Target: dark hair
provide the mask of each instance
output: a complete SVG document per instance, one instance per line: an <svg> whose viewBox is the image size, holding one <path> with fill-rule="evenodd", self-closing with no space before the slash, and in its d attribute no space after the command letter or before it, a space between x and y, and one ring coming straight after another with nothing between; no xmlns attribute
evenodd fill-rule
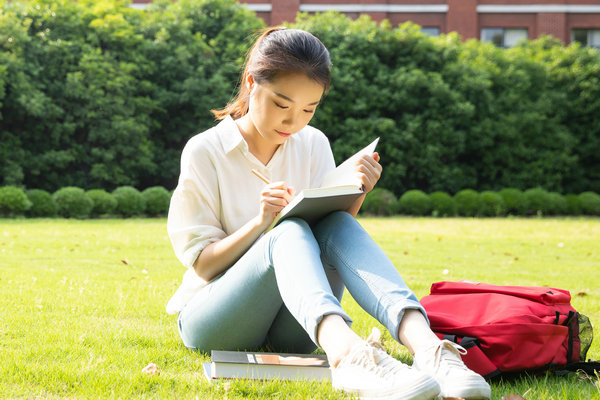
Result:
<svg viewBox="0 0 600 400"><path fill-rule="evenodd" d="M330 88L330 72L331 64L329 52L320 40L313 35L305 31L297 29L288 29L281 27L271 27L261 31L258 38L248 53L240 79L240 84L237 96L222 109L218 110L211 110L217 119L222 119L229 115L236 119L240 118L248 113L249 90L244 84L245 79L249 73L256 83L273 82L280 73L304 73L310 78L323 85L325 94Z"/></svg>

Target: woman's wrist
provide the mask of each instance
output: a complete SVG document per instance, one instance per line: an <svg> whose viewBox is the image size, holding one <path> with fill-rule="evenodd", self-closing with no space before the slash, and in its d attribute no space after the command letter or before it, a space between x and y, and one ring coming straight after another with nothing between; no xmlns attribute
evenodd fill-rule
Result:
<svg viewBox="0 0 600 400"><path fill-rule="evenodd" d="M253 218L253 229L255 229L261 233L261 234L265 231L271 226L272 222L272 221L267 218L264 215L260 214Z"/></svg>

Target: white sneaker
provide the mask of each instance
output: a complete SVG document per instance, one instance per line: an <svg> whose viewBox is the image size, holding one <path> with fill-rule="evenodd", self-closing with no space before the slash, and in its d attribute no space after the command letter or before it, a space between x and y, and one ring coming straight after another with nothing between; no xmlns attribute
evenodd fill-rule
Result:
<svg viewBox="0 0 600 400"><path fill-rule="evenodd" d="M443 340L440 344L418 354L415 353L413 367L421 371L431 374L439 383L441 390L440 397L460 398L470 400L481 399L490 399L491 395L491 388L484 378L466 367L461 358L461 354L466 354L466 350L460 346L447 340Z"/></svg>
<svg viewBox="0 0 600 400"><path fill-rule="evenodd" d="M388 355L383 349L379 341L381 333L377 328L373 328L373 332L365 342L355 346L351 350L331 372L333 388L356 394L362 399L417 400L428 400L436 398L440 390L438 383L429 374L418 371Z"/></svg>

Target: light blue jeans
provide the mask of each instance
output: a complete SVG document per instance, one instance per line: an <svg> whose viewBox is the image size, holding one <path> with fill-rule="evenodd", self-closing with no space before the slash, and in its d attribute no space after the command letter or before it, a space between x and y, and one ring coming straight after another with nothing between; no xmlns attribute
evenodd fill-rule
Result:
<svg viewBox="0 0 600 400"><path fill-rule="evenodd" d="M361 307L386 327L394 338L398 340L398 328L406 309L420 310L427 319L425 311L412 291L408 288L389 259L356 220L347 212L334 212L312 228L302 220L293 218L284 221L257 241L225 274L201 290L181 311L178 318L179 330L185 346L207 352L211 350L255 350L265 346L274 351L301 353L311 353L317 346L317 328L324 315L338 314L350 325L352 321L342 308L340 302L345 287Z"/></svg>

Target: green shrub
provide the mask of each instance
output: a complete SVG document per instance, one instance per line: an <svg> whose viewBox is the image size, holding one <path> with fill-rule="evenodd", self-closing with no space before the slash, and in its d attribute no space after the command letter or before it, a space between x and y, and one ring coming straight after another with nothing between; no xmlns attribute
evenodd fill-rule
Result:
<svg viewBox="0 0 600 400"><path fill-rule="evenodd" d="M499 193L492 191L483 191L480 195L482 204L480 212L482 216L496 217L497 216L505 215L506 211L506 207L505 202L503 198Z"/></svg>
<svg viewBox="0 0 600 400"><path fill-rule="evenodd" d="M457 211L456 204L453 198L448 194L441 191L437 191L429 194L429 196L432 202L432 212L434 216L445 217L451 217L456 215Z"/></svg>
<svg viewBox="0 0 600 400"><path fill-rule="evenodd" d="M397 198L391 191L381 188L376 188L367 194L361 207L361 213L373 215L379 215L386 216L395 214L397 211Z"/></svg>
<svg viewBox="0 0 600 400"><path fill-rule="evenodd" d="M402 195L399 200L399 209L403 214L423 216L424 215L428 215L432 212L433 206L432 201L429 196L420 190L409 190Z"/></svg>
<svg viewBox="0 0 600 400"><path fill-rule="evenodd" d="M567 212L567 204L566 200L562 194L555 192L550 192L548 195L548 215L565 215Z"/></svg>
<svg viewBox="0 0 600 400"><path fill-rule="evenodd" d="M533 188L525 191L524 194L526 201L527 210L527 214L539 215L543 215L548 214L550 208L549 203L550 203L549 194L547 191L541 188Z"/></svg>
<svg viewBox="0 0 600 400"><path fill-rule="evenodd" d="M91 214L95 216L110 214L114 212L117 206L117 200L109 193L102 189L91 189L86 192L88 196L92 199L93 204L93 208Z"/></svg>
<svg viewBox="0 0 600 400"><path fill-rule="evenodd" d="M458 214L462 216L479 216L482 206L482 201L481 197L479 193L472 189L463 189L454 195L454 199L456 203L457 209Z"/></svg>
<svg viewBox="0 0 600 400"><path fill-rule="evenodd" d="M57 208L52 196L49 192L39 189L31 189L26 192L27 196L29 200L32 204L31 208L27 209L26 215L32 217L52 217L56 215Z"/></svg>
<svg viewBox="0 0 600 400"><path fill-rule="evenodd" d="M505 203L506 209L506 213L516 215L522 215L526 214L527 209L525 196L521 190L514 188L505 188L498 192L503 199Z"/></svg>
<svg viewBox="0 0 600 400"><path fill-rule="evenodd" d="M580 199L578 195L574 194L568 194L563 197L565 197L566 205L566 213L569 215L573 215L577 216L582 214L581 200Z"/></svg>
<svg viewBox="0 0 600 400"><path fill-rule="evenodd" d="M166 215L168 212L171 196L170 192L163 187L159 186L156 186L145 189L142 194L146 203L146 207L145 211L147 215L152 216L157 216Z"/></svg>
<svg viewBox="0 0 600 400"><path fill-rule="evenodd" d="M265 23L237 0L157 1L143 10L133 10L126 1L107 0L100 2L30 0L26 1L2 1L0 83L2 126L0 134L0 185L28 186L53 191L64 185L112 188L125 185L143 188L157 184L167 187L175 186L183 138L193 131L201 131L216 124L206 105L225 106L235 88L241 65L255 31ZM378 185L400 195L409 189L454 193L463 188L515 187L526 188L537 186L577 193L597 187L600 143L600 85L590 83L598 79L599 54L588 47L567 46L546 36L505 51L478 41L462 41L456 33L430 38L411 22L396 26L376 22L367 16L353 19L337 11L313 14L301 13L291 26L313 32L328 47L335 70L334 85L312 123L328 134L336 160L344 160L373 137L385 136L378 148L388 165ZM64 113L67 108L78 122L65 122Z"/></svg>
<svg viewBox="0 0 600 400"><path fill-rule="evenodd" d="M12 186L0 187L0 210L5 217L20 214L29 209L32 205L24 191L22 189Z"/></svg>
<svg viewBox="0 0 600 400"><path fill-rule="evenodd" d="M581 205L582 213L586 215L600 215L600 196L594 192L588 191L580 194L579 193L579 197Z"/></svg>
<svg viewBox="0 0 600 400"><path fill-rule="evenodd" d="M143 215L146 206L144 198L140 192L136 188L129 186L123 186L114 190L112 194L117 201L117 206L116 211L121 215L125 217L130 217L136 215Z"/></svg>
<svg viewBox="0 0 600 400"><path fill-rule="evenodd" d="M68 218L84 218L88 217L93 207L93 203L82 188L72 187L65 187L58 190L52 195L57 208L57 212L60 216Z"/></svg>

